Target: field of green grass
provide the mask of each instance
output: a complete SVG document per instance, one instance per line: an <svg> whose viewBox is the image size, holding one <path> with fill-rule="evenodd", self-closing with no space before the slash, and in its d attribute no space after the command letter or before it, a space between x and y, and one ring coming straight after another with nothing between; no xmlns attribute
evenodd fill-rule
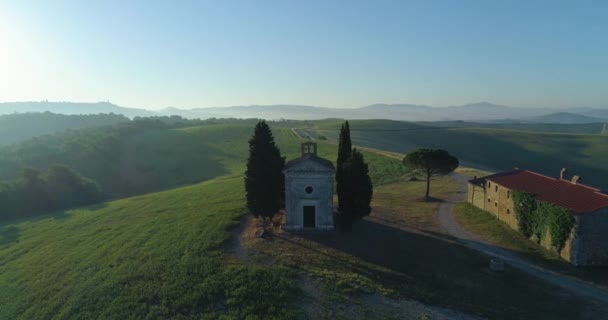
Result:
<svg viewBox="0 0 608 320"><path fill-rule="evenodd" d="M398 159L364 151L375 187L372 217L356 225L352 234L296 235L254 240L246 246L255 260L242 260L233 240L235 230L246 214L242 174L253 127L249 125L207 125L196 127L149 131L133 136L126 145L133 153L124 157L147 177L155 177L158 188L194 183L178 188L55 213L33 219L0 223L0 319L89 319L93 318L146 319L186 318L207 319L287 319L311 315L304 305L311 300L319 303L321 315L331 318L354 318L356 309L369 317L400 316L398 311L389 308L381 313L370 312L377 304L367 298L374 294L397 299L408 298L493 318L575 318L588 312L586 302L513 270L498 276L487 271L487 258L458 244L439 232L435 217L437 203L419 202L425 183L404 181L405 170ZM300 141L288 128L277 127L272 131L287 160L300 156ZM456 184L449 178L434 180L433 195L442 198L456 191ZM302 290L302 284L309 280L323 292L319 301ZM320 156L335 160L336 144L320 143ZM354 310L350 298L363 300ZM181 166L194 170L191 178L186 171L179 171Z"/></svg>
<svg viewBox="0 0 608 320"><path fill-rule="evenodd" d="M279 318L293 316L296 310L290 303L297 290L290 271L284 268L246 266L226 259L225 248L231 236L230 230L239 224L244 205L242 180L239 175L209 181L193 186L106 203L96 206L61 212L47 217L1 226L0 259L0 319L84 319L103 318L126 319L163 319L179 317L214 318L220 315L236 318L265 314Z"/></svg>
<svg viewBox="0 0 608 320"><path fill-rule="evenodd" d="M608 136L581 134L548 133L486 128L451 128L426 126L403 122L379 120L353 120L350 125L353 144L400 153L406 153L421 147L442 148L454 154L461 160L461 164L495 171L509 170L515 167L531 170L557 177L561 168L566 167L572 175L577 174L582 176L584 183L603 188L608 188L608 169L605 163L608 158ZM319 133L333 140L337 139L339 124L329 121L322 121L317 124Z"/></svg>
<svg viewBox="0 0 608 320"><path fill-rule="evenodd" d="M540 258L559 261L560 257L555 253L544 248L529 240L523 235L509 227L508 225L502 222L492 215L466 202L463 202L455 206L455 216L458 222L468 231L482 238L487 243L527 255L540 257Z"/></svg>
<svg viewBox="0 0 608 320"><path fill-rule="evenodd" d="M268 318L291 318L298 314L299 308L294 303L298 290L293 272L284 267L265 267L243 264L229 254L231 233L245 214L244 192L242 175L248 148L247 141L254 130L252 126L206 126L147 132L132 138L134 153L129 161L149 164L138 168L149 177L156 177L166 186L193 182L206 176L210 180L191 186L114 201L88 207L59 212L33 219L0 223L0 319L63 319L118 318L123 319L212 318L257 319L256 314ZM405 169L395 160L367 153L373 180L379 182L403 175ZM278 128L273 131L277 141L288 160L299 156L301 142L288 128ZM319 154L333 160L337 149L335 145L321 144ZM185 170L189 168L197 168L191 179ZM163 177L183 180L162 181ZM174 171L185 165L184 171Z"/></svg>

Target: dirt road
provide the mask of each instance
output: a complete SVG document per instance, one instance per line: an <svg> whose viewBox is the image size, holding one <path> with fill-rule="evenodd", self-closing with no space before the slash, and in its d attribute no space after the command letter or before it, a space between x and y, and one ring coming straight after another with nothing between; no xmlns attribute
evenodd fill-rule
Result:
<svg viewBox="0 0 608 320"><path fill-rule="evenodd" d="M529 274L542 279L556 286L569 290L577 295L592 298L602 303L608 304L608 288L603 287L575 278L547 270L507 250L493 246L474 236L462 228L456 220L453 213L454 205L466 199L467 178L459 174L453 173L450 175L459 183L459 191L444 202L440 204L437 213L437 218L440 224L445 231L467 245L469 247L490 256L503 259L507 265L518 269Z"/></svg>

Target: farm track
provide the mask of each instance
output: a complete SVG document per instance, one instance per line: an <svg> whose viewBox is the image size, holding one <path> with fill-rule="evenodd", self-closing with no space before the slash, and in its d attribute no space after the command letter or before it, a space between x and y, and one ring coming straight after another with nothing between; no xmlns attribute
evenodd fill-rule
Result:
<svg viewBox="0 0 608 320"><path fill-rule="evenodd" d="M448 233L469 247L484 254L502 259L506 264L512 267L544 280L554 285L568 290L580 296L589 297L594 299L604 304L608 304L608 288L548 270L529 261L507 250L493 246L476 237L468 232L456 221L453 211L456 204L464 200L466 196L466 187L467 181L465 177L459 174L453 173L450 175L459 183L459 191L444 202L439 205L437 212L437 219L442 228Z"/></svg>

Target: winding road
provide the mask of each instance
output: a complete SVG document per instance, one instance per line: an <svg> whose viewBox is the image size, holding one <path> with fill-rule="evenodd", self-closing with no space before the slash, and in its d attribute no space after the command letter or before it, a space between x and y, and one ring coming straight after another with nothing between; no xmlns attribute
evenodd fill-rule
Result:
<svg viewBox="0 0 608 320"><path fill-rule="evenodd" d="M601 303L608 304L608 288L600 286L572 277L545 269L507 250L490 245L466 231L462 227L456 220L453 213L454 205L466 199L467 181L466 177L456 173L452 173L451 177L455 179L459 185L459 191L450 197L444 202L439 205L437 213L437 219L442 228L449 234L471 248L490 256L500 258L508 265L512 267L544 280L554 285L568 290L577 295L592 298Z"/></svg>

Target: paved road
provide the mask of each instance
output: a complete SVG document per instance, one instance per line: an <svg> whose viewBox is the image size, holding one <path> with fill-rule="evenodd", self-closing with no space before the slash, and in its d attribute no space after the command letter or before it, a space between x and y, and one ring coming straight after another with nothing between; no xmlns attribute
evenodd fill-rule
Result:
<svg viewBox="0 0 608 320"><path fill-rule="evenodd" d="M504 260L506 264L532 275L547 281L556 286L567 289L580 296L590 297L595 299L599 302L608 304L608 288L600 286L575 278L547 270L507 250L490 245L464 230L461 225L457 222L453 214L454 205L466 199L466 193L467 181L465 177L459 174L453 173L451 175L459 184L459 192L455 194L439 205L437 216L440 225L451 235L471 248L493 257L498 257Z"/></svg>

